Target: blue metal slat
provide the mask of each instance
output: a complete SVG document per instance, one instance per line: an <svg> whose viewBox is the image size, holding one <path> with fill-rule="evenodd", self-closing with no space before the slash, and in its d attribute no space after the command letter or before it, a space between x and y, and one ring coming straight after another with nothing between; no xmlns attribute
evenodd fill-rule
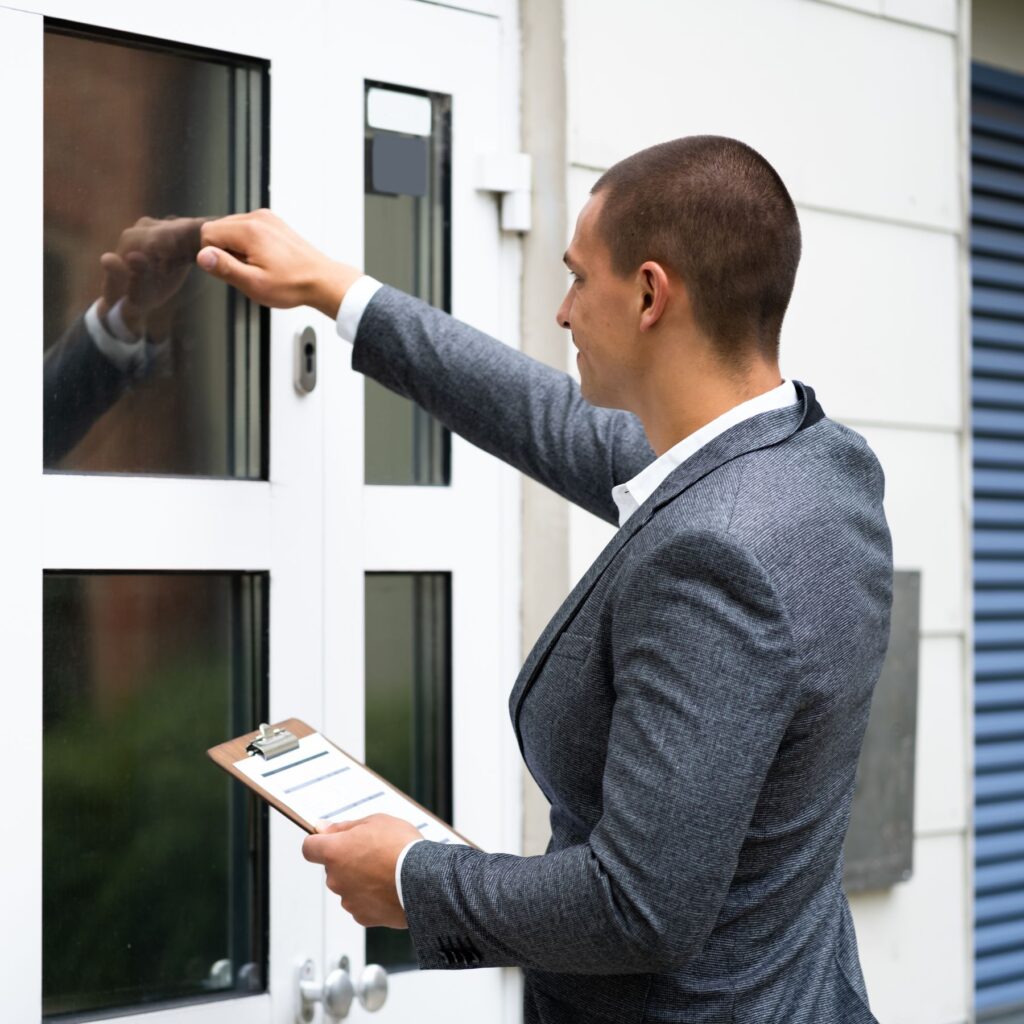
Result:
<svg viewBox="0 0 1024 1024"><path fill-rule="evenodd" d="M1020 468L1024 467L1024 439L993 439L981 438L974 442L973 461L976 466L995 467L1013 467Z"/></svg>
<svg viewBox="0 0 1024 1024"><path fill-rule="evenodd" d="M1001 228L997 225L983 224L973 224L970 233L971 247L975 255L982 254L1008 257L1013 258L1024 258L1024 240L1019 231Z"/></svg>
<svg viewBox="0 0 1024 1024"><path fill-rule="evenodd" d="M1020 289L1024 287L1024 261L1015 260L997 256L979 256L972 262L972 279L975 284L982 284Z"/></svg>
<svg viewBox="0 0 1024 1024"><path fill-rule="evenodd" d="M975 631L975 1003L978 1011L1000 1011L1024 1002L1024 77L975 65L972 69L972 417L973 446Z"/></svg>
<svg viewBox="0 0 1024 1024"><path fill-rule="evenodd" d="M1019 916L1024 916L1024 890L1016 893L1000 893L990 896L983 895L978 897L975 904L975 915L976 923L980 925L1013 919Z"/></svg>
<svg viewBox="0 0 1024 1024"><path fill-rule="evenodd" d="M1006 890L1015 890L1024 886L1024 859L976 867L976 892L987 895ZM1001 806L997 805L986 806L982 808L986 816L999 821L1003 820L997 812L1002 810L1008 814L1011 804ZM994 828L1000 826L985 826Z"/></svg>
<svg viewBox="0 0 1024 1024"><path fill-rule="evenodd" d="M976 626L974 639L976 651L983 651L1000 649L1006 650L1020 647L1024 633L1024 622L1020 619L1001 619L979 621Z"/></svg>
<svg viewBox="0 0 1024 1024"><path fill-rule="evenodd" d="M999 225L1004 227L1024 228L1024 202L1017 201L980 194L972 196L971 215L973 221Z"/></svg>
<svg viewBox="0 0 1024 1024"><path fill-rule="evenodd" d="M1024 680L999 680L976 683L974 694L974 706L977 712L1000 710L1012 710L1016 707L1024 706Z"/></svg>
<svg viewBox="0 0 1024 1024"><path fill-rule="evenodd" d="M974 476L976 493L980 496L996 498L1016 498L1024 495L1024 472L1007 469L983 469L975 468Z"/></svg>
<svg viewBox="0 0 1024 1024"><path fill-rule="evenodd" d="M1012 527L1024 530L1024 501L992 499L978 499L974 505L974 526L979 527ZM989 601L979 601L976 597L975 608L981 614L997 614L1001 605L1003 611L1008 612L1012 609L1005 603L1011 599L1004 595ZM1019 608L1024 613L1024 595L1021 595Z"/></svg>
<svg viewBox="0 0 1024 1024"><path fill-rule="evenodd" d="M983 286L974 286L972 293L972 309L975 313L983 315L1019 319L1024 319L1024 293L1008 289ZM1021 225L1024 229L1024 212L1022 218Z"/></svg>
<svg viewBox="0 0 1024 1024"><path fill-rule="evenodd" d="M1024 859L1024 829L1012 831L1002 832L978 837L975 844L975 863L984 864L1011 859ZM1024 920L1024 909L1020 916Z"/></svg>
<svg viewBox="0 0 1024 1024"><path fill-rule="evenodd" d="M975 781L975 798L980 803L990 803L1015 798L1024 798L1024 769L1014 772L1001 772L997 774L978 777Z"/></svg>
<svg viewBox="0 0 1024 1024"><path fill-rule="evenodd" d="M975 160L972 164L972 179L974 191L994 195L998 195L1019 200L1024 200L1024 174L1016 170L994 166L982 161Z"/></svg>
<svg viewBox="0 0 1024 1024"><path fill-rule="evenodd" d="M975 343L980 344L1010 348L1024 348L1024 323L974 315L972 319L972 336Z"/></svg>
<svg viewBox="0 0 1024 1024"><path fill-rule="evenodd" d="M972 133L972 157L975 165L980 161L1012 168L1018 168L1024 172L1024 143L1014 141L988 135L980 131Z"/></svg>
<svg viewBox="0 0 1024 1024"><path fill-rule="evenodd" d="M992 954L1015 948L1024 942L1024 918L1019 920L979 927L975 931L975 948L977 953ZM1017 973L1024 973L1024 963L1020 963Z"/></svg>
<svg viewBox="0 0 1024 1024"><path fill-rule="evenodd" d="M989 738L985 737L983 742L979 742L975 751L975 770L979 776L984 773L1011 770L1024 766L1024 744L1012 737L1002 741L997 734ZM1021 898L1024 899L1024 891Z"/></svg>

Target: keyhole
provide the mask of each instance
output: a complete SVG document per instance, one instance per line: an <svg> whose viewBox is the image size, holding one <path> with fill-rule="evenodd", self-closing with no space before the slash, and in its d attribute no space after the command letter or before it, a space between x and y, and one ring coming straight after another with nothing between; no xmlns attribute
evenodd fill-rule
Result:
<svg viewBox="0 0 1024 1024"><path fill-rule="evenodd" d="M312 343L307 342L304 347L305 360L306 364L306 372L311 375L313 373L314 365L313 357L314 353L314 347Z"/></svg>

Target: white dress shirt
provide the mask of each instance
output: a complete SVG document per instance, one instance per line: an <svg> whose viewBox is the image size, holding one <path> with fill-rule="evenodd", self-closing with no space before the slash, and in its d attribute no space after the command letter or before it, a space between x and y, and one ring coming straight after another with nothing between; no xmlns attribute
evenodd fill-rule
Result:
<svg viewBox="0 0 1024 1024"><path fill-rule="evenodd" d="M744 420L765 412L790 406L798 402L795 387L791 381L785 381L779 386L734 407L680 441L627 482L613 487L611 495L618 510L620 527L658 488L671 472L716 437ZM348 342L354 342L365 309L382 284L366 274L357 280L347 291L336 317L337 333ZM395 872L395 884L400 905L405 909L401 885L401 869L409 851L420 839L406 845L399 855Z"/></svg>
<svg viewBox="0 0 1024 1024"><path fill-rule="evenodd" d="M98 350L120 371L138 379L145 376L152 361L157 347L144 336L138 337L127 327L122 314L123 299L117 302L107 313L106 322L99 316L99 300L95 301L85 313L84 320L87 332Z"/></svg>

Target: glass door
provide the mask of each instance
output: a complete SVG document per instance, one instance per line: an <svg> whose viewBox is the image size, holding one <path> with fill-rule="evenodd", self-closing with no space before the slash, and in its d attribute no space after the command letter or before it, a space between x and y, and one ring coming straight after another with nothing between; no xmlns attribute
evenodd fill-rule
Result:
<svg viewBox="0 0 1024 1024"><path fill-rule="evenodd" d="M452 435L419 409L348 369L351 347L341 341L329 354L325 449L326 521L326 717L332 734L486 850L519 849L519 757L507 715L508 692L518 667L518 492L515 477L497 461ZM328 6L329 38L360 41L330 66L330 95L345 98L326 133L325 152L337 181L334 252L377 277L499 337L514 338L515 320L507 315L516 292L516 239L500 232L496 198L476 189L479 159L515 147L502 97L506 38L501 18L410 0L376 0L372 3ZM519 1020L517 975L502 971L419 972L405 933L371 929L351 957L385 965L391 982L386 1014L398 1021ZM325 907L327 946L341 950L342 918L333 899ZM346 456L354 447L362 456L355 464Z"/></svg>
<svg viewBox="0 0 1024 1024"><path fill-rule="evenodd" d="M294 337L309 324L326 337L331 325L302 311L265 314L193 268L201 219L264 205L270 200L302 231L317 223L315 161L302 159L317 132L293 98L317 93L322 60L309 60L320 4L297 2L254 19L247 3L163 5L56 1L0 8L4 143L21 156L2 172L9 219L3 290L19 342L10 346L14 389L4 403L12 516L4 533L3 636L17 736L5 781L20 835L3 853L4 915L19 928L2 968L6 1020L97 1020L150 1012L148 1019L221 1023L292 1020L296 960L323 962L323 874L301 860L301 832L251 799L206 759L206 748L263 721L295 715L319 726L323 712L323 391L301 394L294 387Z"/></svg>
<svg viewBox="0 0 1024 1024"><path fill-rule="evenodd" d="M518 491L511 473L348 369L350 351L328 320L309 310L262 312L191 268L200 219L267 204L318 246L503 337L514 332L515 241L500 235L495 197L475 189L477 158L513 146L501 100L506 42L499 16L409 0L270 5L182 0L171 7L102 0L34 0L0 8L0 130L11 154L2 171L6 216L0 264L9 338L0 426L5 430L5 508L0 539L0 641L7 657L6 807L15 837L0 853L0 908L19 933L0 969L6 1020L104 1020L137 1016L191 1024L294 1021L297 967L310 958L321 977L345 955L357 980L366 963L384 964L391 982L382 1020L519 1019L515 972L417 972L404 934L364 931L341 911L318 870L301 859L299 830L251 802L205 759L206 747L266 720L301 717L379 769L488 850L517 850L519 761L505 706L518 659ZM308 326L318 333L318 383L308 394L295 387L297 337Z"/></svg>

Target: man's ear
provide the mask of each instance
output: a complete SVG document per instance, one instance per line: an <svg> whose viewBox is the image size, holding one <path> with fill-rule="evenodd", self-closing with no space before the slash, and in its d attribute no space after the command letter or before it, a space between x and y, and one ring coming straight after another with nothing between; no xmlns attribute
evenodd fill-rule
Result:
<svg viewBox="0 0 1024 1024"><path fill-rule="evenodd" d="M648 261L640 266L638 273L641 295L640 330L649 330L659 322L667 306L669 291L669 278L664 268L658 262Z"/></svg>

